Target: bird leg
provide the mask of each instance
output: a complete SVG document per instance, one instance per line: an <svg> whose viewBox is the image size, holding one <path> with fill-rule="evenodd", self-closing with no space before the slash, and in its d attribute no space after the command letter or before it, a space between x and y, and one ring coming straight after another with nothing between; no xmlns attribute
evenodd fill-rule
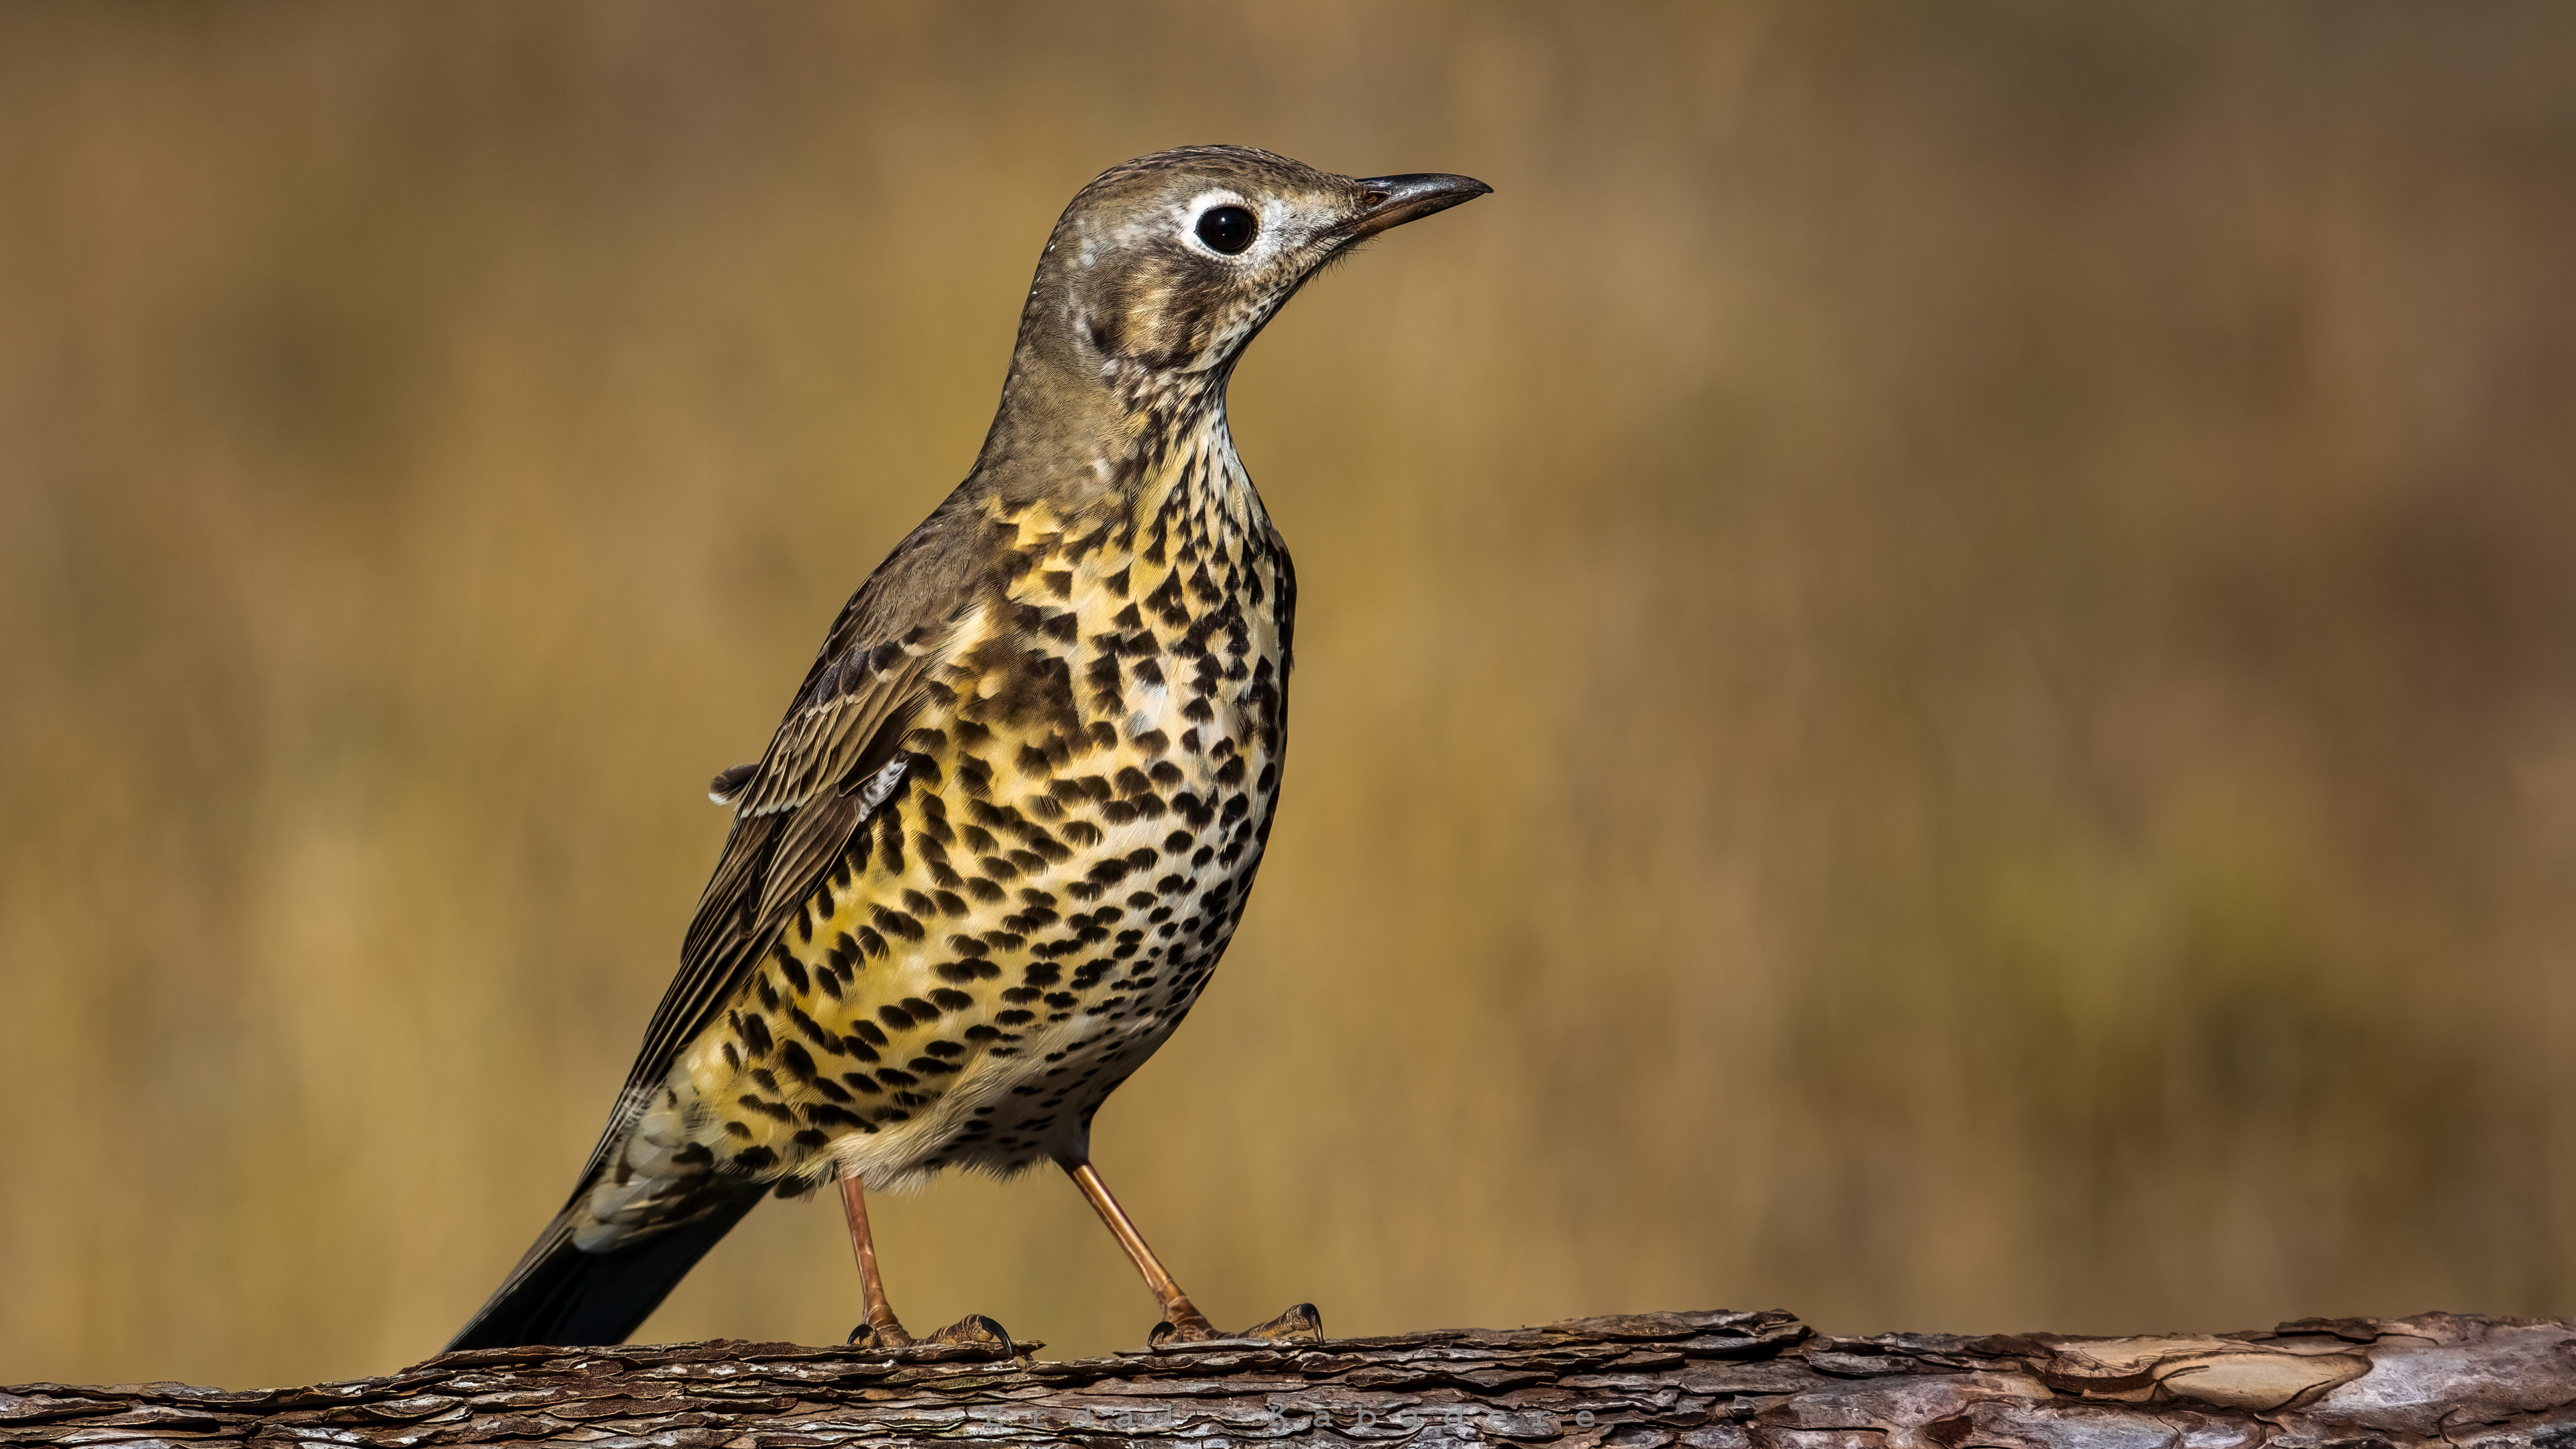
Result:
<svg viewBox="0 0 2576 1449"><path fill-rule="evenodd" d="M1198 1341L1221 1337L1162 1265L1087 1158L1078 1158L1060 1163L1139 1270L1162 1308L1162 1323L1152 1337L1155 1342L1171 1336L1184 1341Z"/></svg>
<svg viewBox="0 0 2576 1449"><path fill-rule="evenodd" d="M910 1347L915 1343L890 1307L880 1276L865 1203L863 1181L855 1173L840 1178L841 1199L861 1281L866 1320L852 1331L849 1342L884 1348Z"/></svg>
<svg viewBox="0 0 2576 1449"><path fill-rule="evenodd" d="M844 1213L862 1283L865 1321L853 1329L847 1342L869 1348L888 1349L951 1345L979 1348L999 1358L1015 1358L1022 1350L995 1319L972 1313L932 1334L926 1344L909 1335L891 1308L881 1280L866 1209L863 1180L853 1173L839 1179ZM1044 1346L1032 1341L1029 1350Z"/></svg>

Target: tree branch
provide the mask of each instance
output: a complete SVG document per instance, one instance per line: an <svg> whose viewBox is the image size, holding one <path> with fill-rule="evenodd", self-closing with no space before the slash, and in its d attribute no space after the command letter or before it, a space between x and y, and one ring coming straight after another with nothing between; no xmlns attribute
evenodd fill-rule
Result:
<svg viewBox="0 0 2576 1449"><path fill-rule="evenodd" d="M489 1350L448 1355L384 1378L292 1389L230 1392L163 1384L84 1388L45 1384L0 1391L0 1444L307 1442L365 1446L422 1446L564 1439L603 1445L825 1447L965 1439L993 1445L1320 1444L1391 1441L1710 1449L2183 1449L2576 1446L2576 1324L2436 1315L2400 1320L2302 1320L2266 1333L2094 1340L2046 1335L1819 1337L1786 1313L1699 1312L1586 1319L1515 1331L1448 1331L1294 1346L1233 1346L1073 1360L969 1361L946 1349L915 1355L729 1341L607 1349Z"/></svg>

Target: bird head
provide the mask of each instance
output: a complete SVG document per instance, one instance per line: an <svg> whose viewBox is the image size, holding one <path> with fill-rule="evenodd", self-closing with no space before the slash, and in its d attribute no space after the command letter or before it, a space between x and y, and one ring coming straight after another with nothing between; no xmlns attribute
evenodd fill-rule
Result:
<svg viewBox="0 0 2576 1449"><path fill-rule="evenodd" d="M1052 233L1029 295L1003 408L1007 420L1016 401L1066 422L1106 405L1123 414L1218 398L1242 349L1292 295L1322 267L1374 235L1486 194L1492 188L1463 175L1419 174L1352 179L1245 146L1206 146L1154 153L1111 168L1075 195Z"/></svg>

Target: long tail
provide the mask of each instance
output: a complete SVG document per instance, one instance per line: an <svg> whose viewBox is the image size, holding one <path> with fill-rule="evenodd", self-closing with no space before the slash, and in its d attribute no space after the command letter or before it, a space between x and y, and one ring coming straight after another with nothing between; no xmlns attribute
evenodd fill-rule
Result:
<svg viewBox="0 0 2576 1449"><path fill-rule="evenodd" d="M447 1346L447 1350L538 1345L573 1346L617 1344L626 1340L706 1252L758 1203L763 1193L757 1187L725 1198L712 1212L625 1247L597 1253L583 1252L570 1241L570 1208L552 1221L494 1295Z"/></svg>

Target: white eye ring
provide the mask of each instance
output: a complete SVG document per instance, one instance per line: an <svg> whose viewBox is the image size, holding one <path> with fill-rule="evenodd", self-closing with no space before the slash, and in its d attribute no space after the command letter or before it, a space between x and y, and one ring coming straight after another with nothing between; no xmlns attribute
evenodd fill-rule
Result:
<svg viewBox="0 0 2576 1449"><path fill-rule="evenodd" d="M1181 230L1184 244L1200 253L1229 261L1239 260L1260 241L1266 229L1259 211L1243 198L1229 191L1215 191L1198 196L1184 209Z"/></svg>

